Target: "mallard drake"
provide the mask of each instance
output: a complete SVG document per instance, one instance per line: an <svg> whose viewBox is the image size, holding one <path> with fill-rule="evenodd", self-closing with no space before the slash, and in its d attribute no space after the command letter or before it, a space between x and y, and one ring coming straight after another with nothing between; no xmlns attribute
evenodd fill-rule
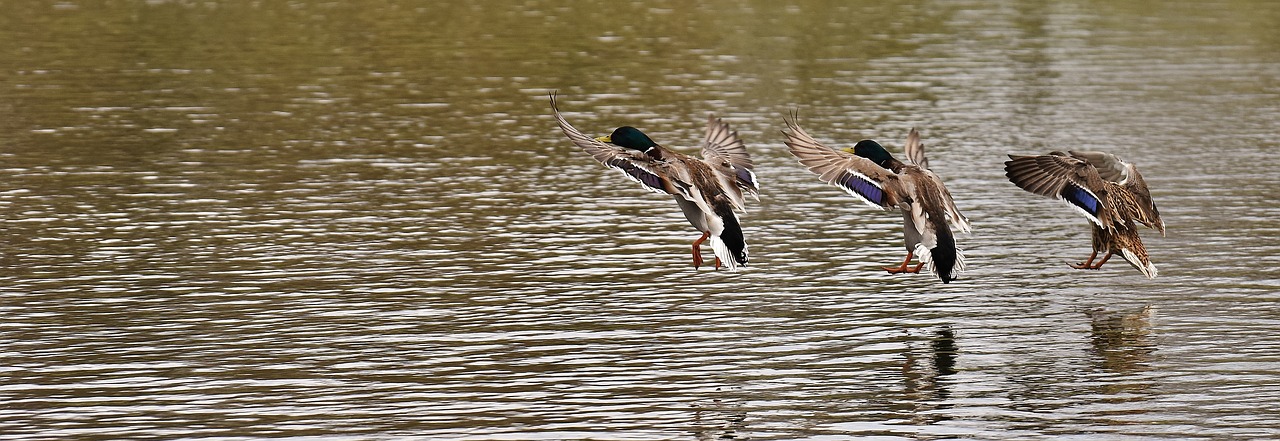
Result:
<svg viewBox="0 0 1280 441"><path fill-rule="evenodd" d="M1148 278L1155 278L1158 274L1138 233L1136 222L1165 234L1165 226L1144 180L1135 166L1109 153L1095 151L1067 152L1054 151L1047 155L1008 155L1011 159L1005 162L1006 176L1017 186L1029 192L1061 200L1092 222L1092 253L1087 260L1078 264L1067 263L1076 269L1099 269L1114 253L1119 253L1132 265ZM1102 259L1094 263L1099 252L1107 253Z"/></svg>
<svg viewBox="0 0 1280 441"><path fill-rule="evenodd" d="M956 246L951 226L968 233L971 228L969 221L958 210L951 195L938 176L929 169L918 131L911 129L903 150L913 165L898 161L880 144L872 140L861 140L852 148L834 150L818 142L795 122L796 114L791 119L785 121L791 132L784 132L789 150L799 161L822 180L838 187L873 207L886 210L896 206L903 214L906 257L900 266L883 268L891 273L918 273L924 265L945 284L953 280L965 269L964 255ZM918 254L920 262L913 268L909 268L910 261Z"/></svg>
<svg viewBox="0 0 1280 441"><path fill-rule="evenodd" d="M616 169L648 190L673 196L688 221L703 234L692 245L692 256L695 269L703 264L699 246L709 238L716 257L716 269L722 265L732 271L748 263L747 245L735 211L745 212L745 194L758 200L758 182L753 170L753 163L743 143L738 136L724 121L712 115L708 117L706 133L701 145L702 160L660 146L638 129L628 126L618 127L610 135L595 138L587 136L567 122L556 107L556 93L550 93L551 106L560 128L576 145L605 166Z"/></svg>

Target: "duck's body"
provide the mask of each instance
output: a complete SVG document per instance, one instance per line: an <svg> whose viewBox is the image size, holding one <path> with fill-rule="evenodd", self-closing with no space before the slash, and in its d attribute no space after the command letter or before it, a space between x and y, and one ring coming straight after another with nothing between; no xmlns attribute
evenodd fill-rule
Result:
<svg viewBox="0 0 1280 441"><path fill-rule="evenodd" d="M1164 224L1142 176L1134 165L1123 161L1111 154L1102 152L1055 152L1045 156L1010 155L1005 168L1011 182L1029 192L1062 200L1089 219L1092 225L1092 255L1085 261L1071 266L1078 269L1099 269L1114 254L1120 254L1133 266L1149 278L1155 278L1158 274L1138 233L1137 225L1141 224L1165 233ZM1102 259L1093 263L1099 252L1106 253Z"/></svg>
<svg viewBox="0 0 1280 441"><path fill-rule="evenodd" d="M904 149L912 164L904 163L894 158L875 141L861 140L854 148L838 151L822 145L792 120L788 120L787 145L790 151L804 165L826 182L839 187L871 206L882 209L899 208L904 220L904 239L907 255L901 266L884 268L891 273L918 272L924 266L946 284L955 279L965 267L964 256L956 246L952 225L965 233L970 231L970 223L959 211L941 179L929 169L918 132L913 129L910 133ZM913 268L908 268L912 257L919 255L920 263Z"/></svg>
<svg viewBox="0 0 1280 441"><path fill-rule="evenodd" d="M709 238L718 263L733 271L748 262L747 244L735 211L745 211L745 196L750 195L758 199L758 184L752 170L753 164L742 142L726 123L716 117L709 117L706 135L702 144L702 160L659 145L635 128L627 126L616 129L611 135L595 138L583 134L566 121L556 107L555 95L551 94L551 102L554 114L561 129L574 143L602 164L620 171L649 190L672 195L688 221L703 234L692 245L692 255L695 268L702 265L699 245Z"/></svg>

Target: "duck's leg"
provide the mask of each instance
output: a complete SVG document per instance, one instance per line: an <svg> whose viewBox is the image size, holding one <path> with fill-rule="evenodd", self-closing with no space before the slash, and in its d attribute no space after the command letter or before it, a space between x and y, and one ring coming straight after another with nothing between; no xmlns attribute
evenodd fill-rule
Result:
<svg viewBox="0 0 1280 441"><path fill-rule="evenodd" d="M909 263L914 256L914 252L908 251L906 257L901 265L897 267L881 267L891 274L906 273L918 273L923 263L918 264L917 266L911 269L908 269Z"/></svg>
<svg viewBox="0 0 1280 441"><path fill-rule="evenodd" d="M1108 252L1098 263L1091 267L1091 269L1100 269L1100 268L1103 264L1109 260L1109 259L1113 254L1112 252L1108 251Z"/></svg>
<svg viewBox="0 0 1280 441"><path fill-rule="evenodd" d="M703 233L701 237L692 243L692 252L693 264L695 267L695 269L699 268L703 262L702 257L700 253L700 245L709 237L710 233L709 231Z"/></svg>
<svg viewBox="0 0 1280 441"><path fill-rule="evenodd" d="M1092 264L1098 253L1096 249L1095 249L1090 256L1086 261L1078 264L1075 264L1068 262L1068 265L1076 269L1096 269Z"/></svg>

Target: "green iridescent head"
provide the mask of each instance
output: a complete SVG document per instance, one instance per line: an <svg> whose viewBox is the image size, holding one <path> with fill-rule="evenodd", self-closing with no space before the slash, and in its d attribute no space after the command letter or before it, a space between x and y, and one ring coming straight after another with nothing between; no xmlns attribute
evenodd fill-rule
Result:
<svg viewBox="0 0 1280 441"><path fill-rule="evenodd" d="M852 148L843 149L845 151L866 158L874 162L883 167L888 168L888 162L893 159L889 152L876 142L872 140L861 140Z"/></svg>
<svg viewBox="0 0 1280 441"><path fill-rule="evenodd" d="M624 126L616 129L611 135L597 138L596 139L600 141L614 144L626 148L644 152L658 145L641 131L631 126Z"/></svg>

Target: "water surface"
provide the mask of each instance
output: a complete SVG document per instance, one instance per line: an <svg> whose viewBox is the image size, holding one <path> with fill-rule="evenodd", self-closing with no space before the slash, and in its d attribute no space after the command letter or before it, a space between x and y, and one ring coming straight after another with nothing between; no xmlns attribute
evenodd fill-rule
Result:
<svg viewBox="0 0 1280 441"><path fill-rule="evenodd" d="M893 5L876 2L631 2L411 4L389 1L228 4L176 2L13 4L0 20L0 223L0 439L138 439L287 437L325 439L843 439L1274 438L1280 435L1280 303L1275 150L1280 147L1280 10L1264 1L1156 2L993 2L975 1ZM689 243L698 236L668 197L648 193L576 150L554 125L545 94L553 89L571 122L590 134L634 124L668 146L692 153L708 112L722 116L740 131L758 165L763 195L742 217L753 261L739 273L690 268ZM920 128L932 162L975 227L960 239L970 267L954 284L878 271L902 258L900 216L869 209L796 165L781 143L782 116L794 108L812 134L837 146L875 137L897 154L910 127ZM1100 148L1139 164L1168 225L1169 237L1142 232L1161 276L1149 281L1117 259L1097 272L1068 269L1089 252L1088 224L1061 204L1020 191L1003 177L1004 154Z"/></svg>

